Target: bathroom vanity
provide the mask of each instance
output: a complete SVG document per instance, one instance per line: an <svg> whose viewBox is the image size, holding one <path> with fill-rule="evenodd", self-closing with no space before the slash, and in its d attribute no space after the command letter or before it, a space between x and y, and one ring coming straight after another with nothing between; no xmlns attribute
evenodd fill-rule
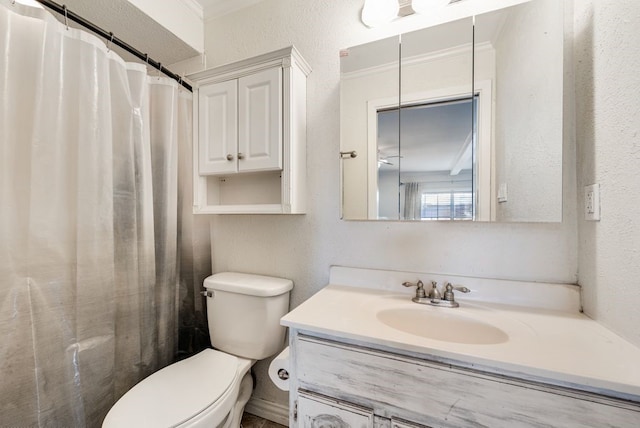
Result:
<svg viewBox="0 0 640 428"><path fill-rule="evenodd" d="M535 284L422 274L421 280L451 281L472 289L470 295L458 296L460 308L440 308L411 302L412 292L399 285L404 281L416 281L419 274L332 267L330 284L281 320L290 328L291 361L290 426L295 427L513 427L637 427L640 423L640 350L580 313L577 287L557 284ZM552 303L553 308L547 308L537 295ZM501 295L506 297L501 301L490 301Z"/></svg>

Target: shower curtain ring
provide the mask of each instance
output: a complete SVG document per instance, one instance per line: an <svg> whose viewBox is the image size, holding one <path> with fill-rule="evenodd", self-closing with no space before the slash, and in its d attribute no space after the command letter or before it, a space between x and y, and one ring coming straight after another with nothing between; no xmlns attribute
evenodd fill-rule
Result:
<svg viewBox="0 0 640 428"><path fill-rule="evenodd" d="M113 32L110 32L110 39L107 44L107 52L110 52L111 48L111 45L113 41L114 36Z"/></svg>
<svg viewBox="0 0 640 428"><path fill-rule="evenodd" d="M62 7L63 7L65 22L66 30L69 30L68 19L67 7L64 3L63 5Z"/></svg>
<svg viewBox="0 0 640 428"><path fill-rule="evenodd" d="M162 64L160 63L158 63L158 79L160 79L161 75L162 68Z"/></svg>

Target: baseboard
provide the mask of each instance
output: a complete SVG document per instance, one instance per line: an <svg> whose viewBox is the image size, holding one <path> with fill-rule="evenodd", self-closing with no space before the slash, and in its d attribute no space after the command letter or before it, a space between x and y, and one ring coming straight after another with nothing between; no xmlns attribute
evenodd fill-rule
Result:
<svg viewBox="0 0 640 428"><path fill-rule="evenodd" d="M246 412L285 426L289 426L289 410L288 405L284 405L268 401L258 398L251 398L244 408Z"/></svg>

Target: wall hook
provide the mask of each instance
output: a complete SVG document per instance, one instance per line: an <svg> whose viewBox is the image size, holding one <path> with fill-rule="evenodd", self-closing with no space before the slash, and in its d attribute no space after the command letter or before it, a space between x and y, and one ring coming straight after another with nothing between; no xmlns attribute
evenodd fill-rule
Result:
<svg viewBox="0 0 640 428"><path fill-rule="evenodd" d="M67 7L64 3L62 7L62 9L63 7L66 30L69 30L68 19L68 12Z"/></svg>
<svg viewBox="0 0 640 428"><path fill-rule="evenodd" d="M110 52L111 48L111 45L113 41L114 37L114 36L113 32L110 32L110 39L107 44L107 52Z"/></svg>

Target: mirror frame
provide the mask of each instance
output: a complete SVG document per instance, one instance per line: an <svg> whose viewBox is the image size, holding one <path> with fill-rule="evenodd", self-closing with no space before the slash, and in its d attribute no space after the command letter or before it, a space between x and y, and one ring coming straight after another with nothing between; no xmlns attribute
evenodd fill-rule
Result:
<svg viewBox="0 0 640 428"><path fill-rule="evenodd" d="M496 105L494 105L496 88L492 78L476 81L475 70L477 65L475 55L482 47L482 42L477 42L475 35L476 31L475 22L477 17L487 16L497 11L493 11L460 20L472 19L474 23L472 27L473 36L472 47L472 74L471 85L474 96L479 93L487 95L479 97L477 133L480 144L475 154L477 168L478 198L473 221L483 221L502 222L496 216L498 204L498 188L495 164L496 160L494 126ZM366 166L367 176L366 197L367 201L366 212L367 218L345 217L345 182L344 163L350 160L340 160L342 203L340 209L341 219L361 221L421 221L419 220L402 220L402 213L398 212L398 217L393 219L379 219L377 198L378 188L377 164L370 159L377 159L377 121L371 119L376 112L376 108L387 108L400 107L418 99L420 95L408 98L399 91L397 100L393 97L367 100L367 156L369 160ZM558 84L562 89L560 93L560 115L552 120L560 123L558 131L554 131L559 140L556 148L552 149L554 153L559 151L559 155L553 166L558 168L558 173L553 172L551 176L560 178L555 185L559 191L558 207L552 210L555 216L551 219L520 219L506 220L506 222L562 222L563 167L562 162L564 140L563 136L562 101L564 59L562 53L559 62ZM553 20L554 24L558 23L560 45L559 49L563 53L564 35L563 10L561 6L556 9L548 8L551 13L561 12L559 20ZM534 0L505 7L502 12L528 4L549 0ZM428 91L422 100L429 99L437 100L444 90L440 93ZM402 58L398 62L399 76L402 72ZM402 39L402 34L388 39ZM440 24L445 26L456 21ZM490 140L490 144L481 144ZM534 23L530 28L537 28ZM343 130L343 125L341 125L341 137ZM471 95L466 90L464 94ZM341 150L347 149L341 145ZM487 166L488 159L491 166ZM343 138L340 144L344 144Z"/></svg>

